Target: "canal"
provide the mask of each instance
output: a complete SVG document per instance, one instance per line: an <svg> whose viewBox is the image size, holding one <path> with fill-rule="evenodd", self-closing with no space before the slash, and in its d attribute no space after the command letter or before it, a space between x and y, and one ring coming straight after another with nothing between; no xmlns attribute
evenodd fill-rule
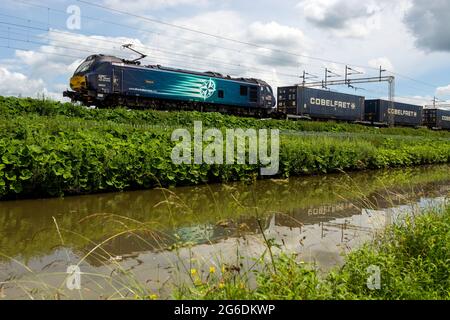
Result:
<svg viewBox="0 0 450 320"><path fill-rule="evenodd" d="M195 268L205 278L212 266L219 272L223 267L249 271L258 259L268 259L267 242L271 243L275 252L295 252L302 261L313 263L325 271L342 263L343 254L369 240L403 214L413 214L421 208L441 206L450 195L450 165L295 178L287 180L267 180L248 185L242 183L93 195L51 199L8 201L0 202L0 298L116 299L155 294L158 298L169 298L178 284L190 282L189 272ZM69 290L67 283L67 268L77 266L81 272L81 290Z"/></svg>

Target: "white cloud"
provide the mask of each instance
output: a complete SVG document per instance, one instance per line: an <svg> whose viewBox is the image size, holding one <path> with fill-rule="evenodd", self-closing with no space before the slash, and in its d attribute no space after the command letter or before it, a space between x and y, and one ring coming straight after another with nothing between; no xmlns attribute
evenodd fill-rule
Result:
<svg viewBox="0 0 450 320"><path fill-rule="evenodd" d="M281 25L278 23L273 21L265 24L261 22L255 22L250 25L247 33L251 42L255 42L264 45L270 45L280 47L292 47L294 42L304 43L306 40L304 33L299 29L287 26Z"/></svg>
<svg viewBox="0 0 450 320"><path fill-rule="evenodd" d="M380 66L384 69L388 70L389 71L394 71L394 67L392 63L389 58L385 57L380 57L378 58L372 59L368 61L368 65L373 68L379 68Z"/></svg>
<svg viewBox="0 0 450 320"><path fill-rule="evenodd" d="M48 43L39 47L34 50L16 50L14 59L9 59L4 62L5 68L2 69L2 74L4 78L9 71L12 80L23 78L22 83L26 83L26 85L12 85L9 83L2 84L0 90L2 94L29 96L35 97L37 93L44 94L48 97L58 100L62 100L62 92L67 89L69 80L75 70L87 56L98 53L113 54L126 58L130 58L133 54L121 48L121 45L127 43L134 43L138 45L142 45L140 41L136 39L124 37L115 37L89 36L57 30L52 30L40 36ZM61 79L66 79L66 84L61 84Z"/></svg>
<svg viewBox="0 0 450 320"><path fill-rule="evenodd" d="M0 67L0 95L7 96L16 96L20 95L25 96L31 96L36 97L36 94L44 91L45 85L42 79L30 79L25 75L21 73L17 72L13 72L9 70L5 67Z"/></svg>
<svg viewBox="0 0 450 320"><path fill-rule="evenodd" d="M441 87L439 87L437 88L436 93L438 96L450 96L450 85L447 86Z"/></svg>
<svg viewBox="0 0 450 320"><path fill-rule="evenodd" d="M223 37L230 38L249 43L253 43L260 47L251 46L172 28L168 28L163 31L164 37L144 35L142 39L146 45L155 46L167 52L187 56L178 56L165 53L163 58L159 59L159 53L154 51L156 55L150 55L154 62L201 70L211 69L215 71L233 76L256 77L266 80L273 86L296 83L298 79L299 70L291 71L307 61L301 54L306 54L311 42L300 29L278 23L274 21L267 22L255 21L249 23L237 12L225 10L218 10L172 21L172 23L189 27L193 29L219 35ZM300 55L289 54L288 52L296 52ZM195 59L189 56L200 57Z"/></svg>
<svg viewBox="0 0 450 320"><path fill-rule="evenodd" d="M47 33L42 35L42 38L46 40L49 44L40 46L37 50L17 50L15 55L18 61L18 65L24 65L31 76L38 77L45 79L51 79L61 75L68 76L74 72L76 68L87 56L98 53L115 54L129 56L129 53L124 51L121 47L122 44L129 43L141 44L139 40L125 37L116 37L90 36L57 30L51 30Z"/></svg>

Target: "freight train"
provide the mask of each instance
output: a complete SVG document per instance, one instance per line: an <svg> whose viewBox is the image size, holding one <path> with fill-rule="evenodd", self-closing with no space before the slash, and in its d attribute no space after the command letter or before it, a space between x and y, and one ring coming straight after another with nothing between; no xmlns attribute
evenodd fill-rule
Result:
<svg viewBox="0 0 450 320"><path fill-rule="evenodd" d="M234 78L214 72L198 72L155 65L142 66L138 61L130 61L111 56L98 54L90 56L78 67L70 81L71 91L64 92L64 96L88 106L95 106L101 108L112 108L119 105L131 108L148 108L170 110L183 110L212 111L231 114L262 117L307 119L323 121L332 120L358 123L377 126L402 126L419 127L424 126L429 128L450 130L450 111L435 109L425 109L421 106L381 100L365 100L366 97L310 88L299 85L278 88L276 98L270 85L262 80L251 78Z"/></svg>

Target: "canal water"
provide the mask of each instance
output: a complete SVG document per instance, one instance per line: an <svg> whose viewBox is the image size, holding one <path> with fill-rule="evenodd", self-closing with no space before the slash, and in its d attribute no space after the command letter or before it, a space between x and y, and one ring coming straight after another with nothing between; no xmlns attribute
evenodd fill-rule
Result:
<svg viewBox="0 0 450 320"><path fill-rule="evenodd" d="M343 263L343 254L369 240L403 214L412 214L425 207L440 207L450 196L450 165L295 178L287 180L264 180L250 185L242 183L93 195L55 199L9 201L0 202L0 299L56 298L111 299L133 298L137 295L155 295L160 298L170 298L173 291L179 285L190 281L190 270L195 269L201 277L206 278L211 266L219 272L224 267L243 272L251 269L259 258L267 260L267 241L274 245L274 252L298 253L299 260L312 263L324 271ZM68 269L77 272L68 276Z"/></svg>

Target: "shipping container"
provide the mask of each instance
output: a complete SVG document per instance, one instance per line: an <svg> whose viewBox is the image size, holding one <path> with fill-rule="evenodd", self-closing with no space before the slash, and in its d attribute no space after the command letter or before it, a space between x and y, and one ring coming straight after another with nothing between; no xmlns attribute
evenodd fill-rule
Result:
<svg viewBox="0 0 450 320"><path fill-rule="evenodd" d="M441 129L450 130L450 110L434 109L424 109L424 125L430 128L437 129Z"/></svg>
<svg viewBox="0 0 450 320"><path fill-rule="evenodd" d="M366 100L365 105L365 121L390 125L411 126L417 127L422 125L423 113L423 107L421 106L414 105L377 99L378 100Z"/></svg>
<svg viewBox="0 0 450 320"><path fill-rule="evenodd" d="M304 86L292 86L288 87L278 87L278 111L287 115L291 115L309 117L313 119L333 119L347 121L362 121L364 116L364 97L336 92L303 87Z"/></svg>

